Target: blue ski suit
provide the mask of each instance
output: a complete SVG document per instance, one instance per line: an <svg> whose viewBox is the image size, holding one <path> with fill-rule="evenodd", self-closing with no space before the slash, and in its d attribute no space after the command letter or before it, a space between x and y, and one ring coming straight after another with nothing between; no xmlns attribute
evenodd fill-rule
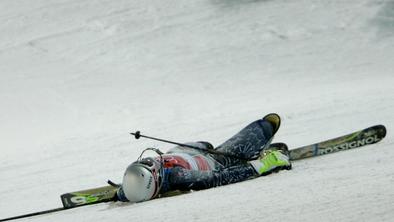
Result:
<svg viewBox="0 0 394 222"><path fill-rule="evenodd" d="M235 135L215 149L215 150L243 158L234 158L227 156L215 154L211 154L203 151L180 146L174 148L162 155L164 170L163 182L159 193L162 194L169 191L178 190L184 191L205 189L247 180L258 176L259 175L251 165L247 161L242 159L252 160L258 158L262 150L269 146L273 137L273 128L271 124L264 120L260 119L251 123ZM190 143L190 145L197 146L203 149L213 149L213 146L207 142ZM122 198L123 194L118 198L127 202L127 199Z"/></svg>
<svg viewBox="0 0 394 222"><path fill-rule="evenodd" d="M181 147L175 147L167 152L164 156L165 172L164 184L160 192L160 194L171 190L199 190L242 181L258 176L258 174L250 164L242 160L221 155L211 154L202 151ZM219 151L239 156L245 159L256 159L264 148L268 147L273 136L273 130L271 124L263 120L257 120L246 127L234 136L215 149ZM198 142L191 144L207 149L211 148L210 144L205 142Z"/></svg>

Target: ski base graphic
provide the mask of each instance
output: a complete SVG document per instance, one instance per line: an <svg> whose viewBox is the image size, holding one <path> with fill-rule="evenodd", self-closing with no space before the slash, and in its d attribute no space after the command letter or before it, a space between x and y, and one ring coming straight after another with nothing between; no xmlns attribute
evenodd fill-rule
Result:
<svg viewBox="0 0 394 222"><path fill-rule="evenodd" d="M382 125L376 125L353 133L332 139L325 141L305 146L290 150L290 160L298 160L318 156L332 153L340 151L352 149L376 143L382 140L386 135L386 128Z"/></svg>

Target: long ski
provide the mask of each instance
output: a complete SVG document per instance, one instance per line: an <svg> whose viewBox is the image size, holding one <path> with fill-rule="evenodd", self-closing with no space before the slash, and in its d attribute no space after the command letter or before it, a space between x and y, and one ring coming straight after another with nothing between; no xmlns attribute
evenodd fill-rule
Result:
<svg viewBox="0 0 394 222"><path fill-rule="evenodd" d="M298 160L318 156L332 153L340 151L352 149L376 143L382 140L386 135L386 130L385 126L381 125L377 125L353 133L332 139L305 146L290 150L290 160Z"/></svg>
<svg viewBox="0 0 394 222"><path fill-rule="evenodd" d="M114 200L116 194L117 188L116 186L105 186L103 187L102 187L91 189L81 191L73 192L68 193L61 195L61 200L63 204L64 208L73 208L75 207L87 205L105 202L115 201Z"/></svg>

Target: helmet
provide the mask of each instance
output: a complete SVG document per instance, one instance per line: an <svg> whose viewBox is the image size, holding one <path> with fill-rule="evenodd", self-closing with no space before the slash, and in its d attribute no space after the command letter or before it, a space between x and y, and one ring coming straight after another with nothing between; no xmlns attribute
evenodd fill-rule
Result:
<svg viewBox="0 0 394 222"><path fill-rule="evenodd" d="M129 165L124 174L122 185L121 189L124 196L128 201L133 202L139 202L151 199L155 197L159 193L161 186L161 176L163 168L161 167L161 163L153 158L145 158Z"/></svg>

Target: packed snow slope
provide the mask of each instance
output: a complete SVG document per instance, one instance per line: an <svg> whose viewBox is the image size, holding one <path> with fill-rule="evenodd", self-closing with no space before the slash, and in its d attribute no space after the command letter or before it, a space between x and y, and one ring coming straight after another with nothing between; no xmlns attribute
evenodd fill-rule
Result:
<svg viewBox="0 0 394 222"><path fill-rule="evenodd" d="M394 124L394 2L386 0L202 0L185 1L163 0L0 0L0 218L61 206L59 194L104 185L108 178L120 182L124 170L146 147L153 146L166 150L172 146L147 140L134 141L128 133L137 129L146 134L184 142L206 140L218 145L250 122L270 112L278 112L283 118L282 126L274 140L286 142L292 148L341 135L376 124L385 124L389 134L381 143L363 148L296 162L293 170L240 183L184 195L136 204L107 203L36 217L25 221L313 221L394 221L394 148L392 131Z"/></svg>

